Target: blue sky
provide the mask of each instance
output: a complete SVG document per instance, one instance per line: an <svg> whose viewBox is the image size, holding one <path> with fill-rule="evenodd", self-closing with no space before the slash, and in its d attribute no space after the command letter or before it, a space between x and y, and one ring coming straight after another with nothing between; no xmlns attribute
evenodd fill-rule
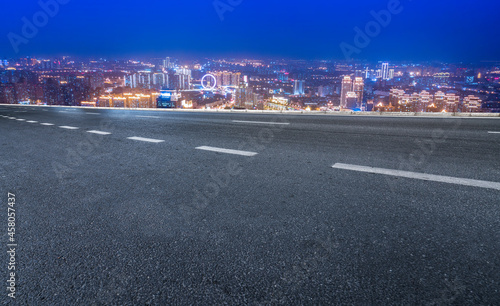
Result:
<svg viewBox="0 0 500 306"><path fill-rule="evenodd" d="M23 16L30 20L42 9L37 1L18 0L3 3L0 21L0 57L42 55L121 56L155 56L178 55L209 56L264 56L313 59L340 59L345 58L339 46L343 42L354 44L354 27L365 28L366 24L374 20L370 12L386 9L390 0L312 1L240 0L241 4L230 5L231 0L215 0L230 6L231 10L224 13L222 21L214 6L214 0L155 1L151 0L132 1L66 0L68 4L60 4L59 12L49 19L46 25L38 28L38 33L17 46L20 52L16 54L9 40L9 32L22 36ZM462 61L500 60L500 23L498 17L500 2L492 0L458 0L454 1L400 0L402 12L393 15L390 23L352 58L375 60L439 60ZM41 0L47 2L56 0Z"/></svg>

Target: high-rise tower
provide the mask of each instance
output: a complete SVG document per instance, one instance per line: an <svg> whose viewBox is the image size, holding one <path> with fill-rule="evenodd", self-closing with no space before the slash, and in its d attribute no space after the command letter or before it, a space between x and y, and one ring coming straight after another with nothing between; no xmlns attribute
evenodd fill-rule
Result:
<svg viewBox="0 0 500 306"><path fill-rule="evenodd" d="M345 76L342 81L341 90L340 108L347 108L347 98L348 92L352 92L353 85L350 76Z"/></svg>

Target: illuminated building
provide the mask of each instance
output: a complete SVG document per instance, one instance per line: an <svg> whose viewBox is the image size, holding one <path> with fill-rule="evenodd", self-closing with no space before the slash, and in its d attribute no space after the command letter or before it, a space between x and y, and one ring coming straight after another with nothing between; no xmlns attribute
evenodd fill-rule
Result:
<svg viewBox="0 0 500 306"><path fill-rule="evenodd" d="M433 75L435 83L440 85L444 85L449 84L450 74L451 73L437 73Z"/></svg>
<svg viewBox="0 0 500 306"><path fill-rule="evenodd" d="M389 63L387 62L383 62L382 65L381 72L381 76L383 80L389 80Z"/></svg>
<svg viewBox="0 0 500 306"><path fill-rule="evenodd" d="M389 69L389 73L388 77L389 79L393 79L394 78L395 70L393 69Z"/></svg>
<svg viewBox="0 0 500 306"><path fill-rule="evenodd" d="M351 78L349 76L345 76L342 81L341 90L340 108L347 108L347 100L346 102L348 92L352 92L353 85L352 82Z"/></svg>
<svg viewBox="0 0 500 306"><path fill-rule="evenodd" d="M253 108L253 99L253 89L247 86L247 84L243 80L235 91L234 96L235 106L243 108Z"/></svg>
<svg viewBox="0 0 500 306"><path fill-rule="evenodd" d="M3 104L14 104L16 103L16 99L15 90L14 84L4 84L0 83L0 103Z"/></svg>
<svg viewBox="0 0 500 306"><path fill-rule="evenodd" d="M412 101L412 96L409 94L403 94L400 98L400 99L397 106L398 110L402 112L413 112L415 108L415 106Z"/></svg>
<svg viewBox="0 0 500 306"><path fill-rule="evenodd" d="M83 101L80 103L82 107L97 107L97 102L95 101Z"/></svg>
<svg viewBox="0 0 500 306"><path fill-rule="evenodd" d="M419 93L416 93L416 92L412 94L410 98L411 100L411 108L413 112L421 112L421 110L419 110L419 105L420 97Z"/></svg>
<svg viewBox="0 0 500 306"><path fill-rule="evenodd" d="M359 103L357 94L355 93L357 92L350 91L352 92L347 92L345 105L342 107L340 108L347 109L352 109L350 110L357 108Z"/></svg>
<svg viewBox="0 0 500 306"><path fill-rule="evenodd" d="M157 108L175 108L176 106L176 100L177 102L176 96L174 92L170 90L164 90L160 91L160 94L157 99Z"/></svg>
<svg viewBox="0 0 500 306"><path fill-rule="evenodd" d="M191 70L184 68L177 68L175 71L173 84L169 84L170 89L181 90L187 90L191 89L191 86L192 74Z"/></svg>
<svg viewBox="0 0 500 306"><path fill-rule="evenodd" d="M164 69L172 69L174 68L174 64L172 62L170 57L166 57L165 61L164 59L163 61L163 65Z"/></svg>
<svg viewBox="0 0 500 306"><path fill-rule="evenodd" d="M289 106L289 101L288 99L283 97L273 96L273 97L270 102L268 102L265 108L269 110L287 110Z"/></svg>
<svg viewBox="0 0 500 306"><path fill-rule="evenodd" d="M94 99L95 106L100 107L110 107L133 108L156 108L156 100L157 94L149 94L147 95L143 94L139 94L125 93L122 95L113 95L101 96ZM88 104L91 102L85 102ZM83 101L82 104L83 107Z"/></svg>
<svg viewBox="0 0 500 306"><path fill-rule="evenodd" d="M318 96L323 97L325 97L333 94L334 90L332 87L333 86L319 86L318 89Z"/></svg>
<svg viewBox="0 0 500 306"><path fill-rule="evenodd" d="M168 87L169 82L169 75L165 73L154 73L152 77L153 88L157 90L160 90L165 88Z"/></svg>
<svg viewBox="0 0 500 306"><path fill-rule="evenodd" d="M353 90L355 93L357 97L358 105L359 108L362 108L363 99L364 87L364 81L362 77L356 77L353 83Z"/></svg>
<svg viewBox="0 0 500 306"><path fill-rule="evenodd" d="M137 94L131 94L127 93L123 95L125 99L124 103L124 107L129 108L154 108L155 104L153 103L151 95Z"/></svg>
<svg viewBox="0 0 500 306"><path fill-rule="evenodd" d="M430 105L433 104L433 96L428 92L424 90L419 95L419 103L418 101L416 112L427 112Z"/></svg>
<svg viewBox="0 0 500 306"><path fill-rule="evenodd" d="M241 73L237 73L225 71L219 71L217 72L210 72L216 79L218 88L219 87L226 87L230 86L235 87L239 86L239 85L241 81Z"/></svg>
<svg viewBox="0 0 500 306"><path fill-rule="evenodd" d="M301 80L295 80L294 83L294 95L303 95L305 94L305 90L304 87L305 81Z"/></svg>
<svg viewBox="0 0 500 306"><path fill-rule="evenodd" d="M399 109L402 104L402 100L405 93L405 92L406 91L393 88L393 89L390 90L389 102L390 104L398 109ZM408 105L404 104L406 105L402 108L407 109L408 107ZM410 102L408 101L404 102L406 103Z"/></svg>
<svg viewBox="0 0 500 306"><path fill-rule="evenodd" d="M480 112L481 110L482 105L482 101L480 98L473 95L470 95L464 98L463 112Z"/></svg>
<svg viewBox="0 0 500 306"><path fill-rule="evenodd" d="M364 81L362 77L356 77L353 82L350 76L345 76L342 81L341 89L340 108L345 109L363 108L363 105Z"/></svg>
<svg viewBox="0 0 500 306"><path fill-rule="evenodd" d="M446 95L441 91L439 91L434 94L434 104L436 107L436 111L439 112L440 112L446 109L446 104L445 99Z"/></svg>
<svg viewBox="0 0 500 306"><path fill-rule="evenodd" d="M57 79L53 78L47 78L44 80L43 89L43 99L47 104L48 105L59 105L61 101L60 100L60 89L59 82Z"/></svg>
<svg viewBox="0 0 500 306"><path fill-rule="evenodd" d="M458 107L460 102L460 98L458 95L451 93L445 95L445 102L444 111L449 112L458 112Z"/></svg>
<svg viewBox="0 0 500 306"><path fill-rule="evenodd" d="M62 102L62 105L73 106L79 106L81 101L87 101L91 99L91 95L90 90L91 90L90 79L83 76L71 76L67 78L67 81L60 81L60 94L61 96L59 100Z"/></svg>

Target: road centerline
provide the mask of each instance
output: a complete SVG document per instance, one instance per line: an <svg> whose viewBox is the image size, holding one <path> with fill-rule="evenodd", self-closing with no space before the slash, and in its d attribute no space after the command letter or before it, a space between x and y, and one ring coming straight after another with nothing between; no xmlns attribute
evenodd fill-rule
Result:
<svg viewBox="0 0 500 306"><path fill-rule="evenodd" d="M257 155L259 153L254 152L244 151L228 149L214 147L206 146L202 146L195 149L200 150L209 151L213 152L230 154L237 155L245 156L250 157Z"/></svg>
<svg viewBox="0 0 500 306"><path fill-rule="evenodd" d="M111 135L111 133L102 131L90 130L92 131L87 131L87 133L89 133L101 135Z"/></svg>
<svg viewBox="0 0 500 306"><path fill-rule="evenodd" d="M137 141L147 142L154 143L160 143L165 142L164 140L154 139L139 137L129 137L126 139Z"/></svg>
<svg viewBox="0 0 500 306"><path fill-rule="evenodd" d="M453 184L476 187L484 188L489 189L500 190L500 183L496 182L486 181L470 179L453 177L429 174L405 171L379 168L355 165L337 163L331 167L336 169L347 170L351 171L385 175L392 176L429 181Z"/></svg>

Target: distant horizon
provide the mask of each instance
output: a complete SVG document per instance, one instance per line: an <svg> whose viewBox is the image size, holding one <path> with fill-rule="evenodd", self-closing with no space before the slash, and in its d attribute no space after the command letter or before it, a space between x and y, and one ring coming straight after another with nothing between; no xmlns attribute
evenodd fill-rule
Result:
<svg viewBox="0 0 500 306"><path fill-rule="evenodd" d="M324 61L338 63L366 63L371 64L385 62L400 64L461 64L465 65L484 64L500 64L500 60L489 59L472 61L455 61L435 59L433 60L406 60L390 59L386 58L378 60L370 59L356 59L348 60L340 58L296 58L288 57L268 56L264 55L260 56L256 55L251 56L237 55L230 56L226 55L201 56L179 55L172 53L166 53L163 55L148 55L144 54L128 55L84 55L66 54L20 55L10 57L0 55L0 59L20 59L24 58L45 59L53 59L67 57L82 60L143 60L162 59L169 57L173 59L186 61L189 60L232 60L239 61L250 60L273 61L294 61L317 62Z"/></svg>

